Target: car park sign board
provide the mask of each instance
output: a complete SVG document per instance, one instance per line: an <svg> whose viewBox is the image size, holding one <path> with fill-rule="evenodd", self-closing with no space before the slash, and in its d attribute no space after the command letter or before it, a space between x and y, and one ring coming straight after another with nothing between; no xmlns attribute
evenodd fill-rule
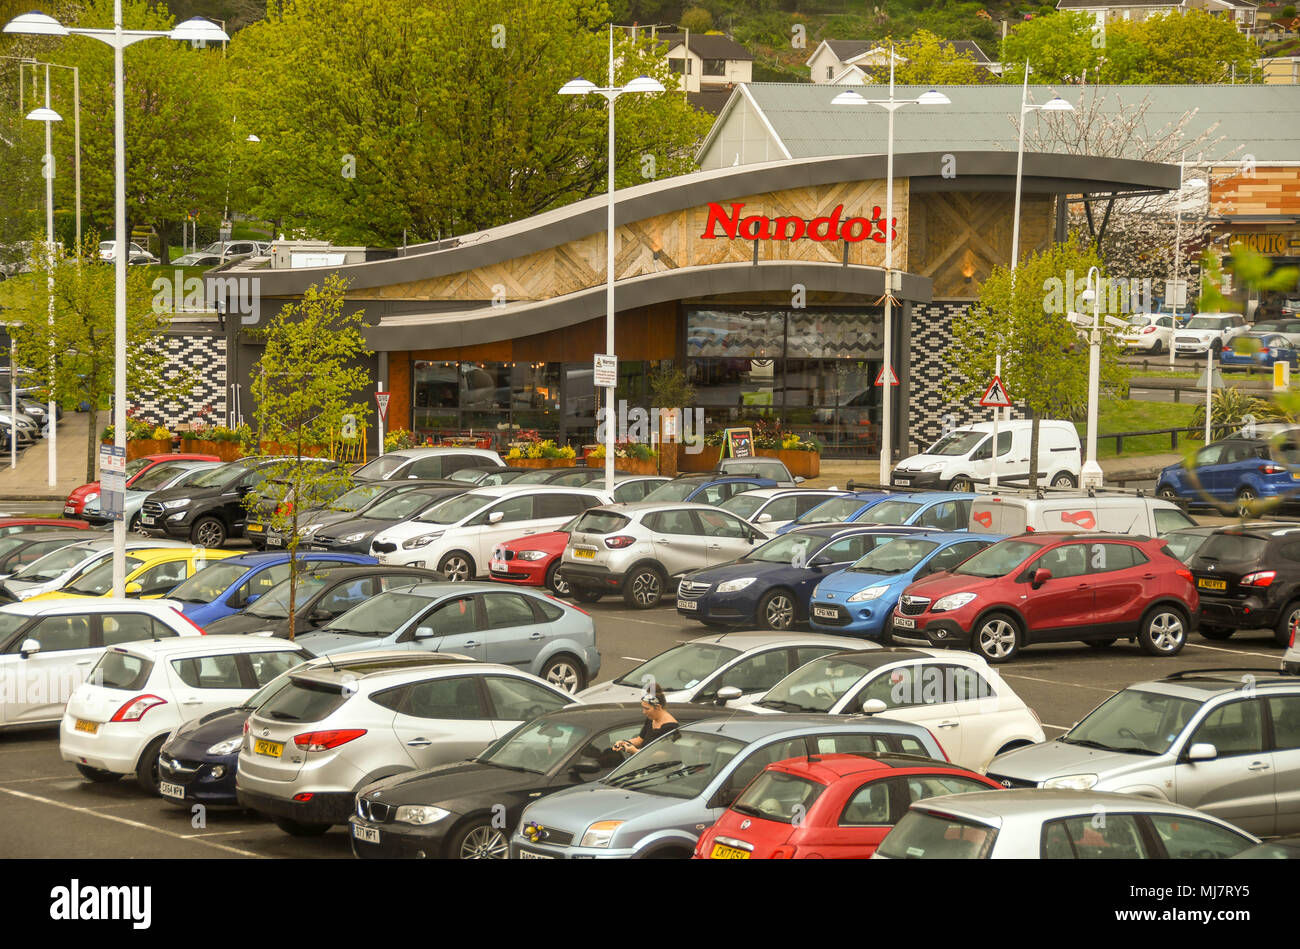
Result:
<svg viewBox="0 0 1300 949"><path fill-rule="evenodd" d="M618 383L618 358L614 355L596 354L594 358L593 375L594 386L598 388L616 388Z"/></svg>
<svg viewBox="0 0 1300 949"><path fill-rule="evenodd" d="M1000 377L995 375L979 402L979 406L1004 408L1011 407L1012 401Z"/></svg>
<svg viewBox="0 0 1300 949"><path fill-rule="evenodd" d="M748 428L727 428L725 432L725 446L727 456L733 458L748 458L754 456L752 430Z"/></svg>
<svg viewBox="0 0 1300 949"><path fill-rule="evenodd" d="M121 520L123 516L126 475L126 466L125 447L102 445L100 451L101 485L100 507L102 516L115 520Z"/></svg>

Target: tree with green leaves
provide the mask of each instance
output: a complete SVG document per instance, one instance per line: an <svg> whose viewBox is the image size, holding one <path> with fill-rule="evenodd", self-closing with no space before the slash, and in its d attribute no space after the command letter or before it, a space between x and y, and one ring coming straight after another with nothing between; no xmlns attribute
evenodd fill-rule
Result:
<svg viewBox="0 0 1300 949"><path fill-rule="evenodd" d="M302 565L296 555L300 541L299 524L304 512L322 507L340 494L348 484L347 469L324 462L325 447L363 431L370 412L368 401L356 397L369 385L370 373L359 361L370 354L361 331L363 312L344 313L346 280L333 273L320 284L309 287L299 303L287 305L262 329L249 332L266 345L252 372L256 443L285 458L264 470L263 484L248 496L244 504L273 530L283 535L290 558L289 638L293 639L297 584Z"/></svg>
<svg viewBox="0 0 1300 949"><path fill-rule="evenodd" d="M1024 82L1025 63L1029 62L1031 83L1067 83L1081 81L1085 74L1094 82L1102 51L1094 28L1095 20L1090 15L1078 13L1059 13L1049 17L1038 17L1022 22L1009 32L1002 44L1001 59L1004 65L1001 81L1018 85Z"/></svg>
<svg viewBox="0 0 1300 949"><path fill-rule="evenodd" d="M1102 265L1096 250L1077 238L1051 246L1025 259L1014 273L1007 267L997 266L981 287L979 300L953 322L953 340L946 358L951 371L945 383L947 397L954 401L974 401L994 375L997 356L1002 355L1002 379L1013 399L1027 407L1032 419L1029 487L1037 487L1039 430L1041 418L1076 418L1087 409L1089 351L1069 313L1092 316L1093 307L1081 299L1090 267ZM1102 332L1100 375L1102 387L1121 387L1125 379L1125 369L1119 361L1120 347L1109 333ZM1101 311L1105 314L1111 297L1102 283Z"/></svg>
<svg viewBox="0 0 1300 949"><path fill-rule="evenodd" d="M1152 16L1140 21L1114 21L1106 24L1098 82L1117 84L1205 84L1262 82L1262 72L1258 66L1259 46L1227 18L1191 8L1180 15Z"/></svg>
<svg viewBox="0 0 1300 949"><path fill-rule="evenodd" d="M908 39L895 44L895 82L905 85L957 85L976 84L992 81L992 74L977 63L970 51L958 51L952 44L927 30L919 30ZM889 64L885 62L870 69L870 82L885 83L889 82Z"/></svg>

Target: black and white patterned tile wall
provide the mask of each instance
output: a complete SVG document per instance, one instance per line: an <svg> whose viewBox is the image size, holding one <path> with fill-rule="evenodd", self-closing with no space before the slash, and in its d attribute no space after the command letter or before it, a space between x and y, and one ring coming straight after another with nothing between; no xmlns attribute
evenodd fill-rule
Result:
<svg viewBox="0 0 1300 949"><path fill-rule="evenodd" d="M131 402L137 416L170 428L180 424L193 424L206 409L210 424L224 424L226 417L226 365L224 337L212 335L167 334L161 343L166 349L168 375L193 370L193 385L181 398L148 399Z"/></svg>

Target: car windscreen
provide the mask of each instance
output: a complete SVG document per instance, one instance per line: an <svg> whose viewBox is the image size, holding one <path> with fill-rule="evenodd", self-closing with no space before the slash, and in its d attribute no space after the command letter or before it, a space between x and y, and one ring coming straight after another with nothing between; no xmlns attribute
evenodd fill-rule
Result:
<svg viewBox="0 0 1300 949"><path fill-rule="evenodd" d="M1225 318L1211 317L1199 317L1194 317L1187 323L1185 328L1191 330L1213 330L1218 331L1224 329L1227 322Z"/></svg>
<svg viewBox="0 0 1300 949"><path fill-rule="evenodd" d="M417 514L434 500L430 495L419 491L407 491L385 499L376 503L364 512L366 517L384 520L405 520Z"/></svg>
<svg viewBox="0 0 1300 949"><path fill-rule="evenodd" d="M803 712L827 712L871 670L856 662L850 662L834 657L822 657L806 664L779 682L756 704L778 711Z"/></svg>
<svg viewBox="0 0 1300 949"><path fill-rule="evenodd" d="M1185 564L1189 564L1210 536L1202 533L1184 532L1174 532L1164 536L1168 553Z"/></svg>
<svg viewBox="0 0 1300 949"><path fill-rule="evenodd" d="M402 628L431 604L429 598L390 590L367 599L319 629L323 633L332 633L383 638Z"/></svg>
<svg viewBox="0 0 1300 949"><path fill-rule="evenodd" d="M806 815L811 806L826 788L824 784L780 771L765 770L756 777L731 806L732 810L741 814L771 821L793 824L796 814Z"/></svg>
<svg viewBox="0 0 1300 949"><path fill-rule="evenodd" d="M322 683L302 678L291 678L290 683L270 696L256 712L259 718L288 722L315 722L323 720L338 709L356 690L355 685L348 683L340 684Z"/></svg>
<svg viewBox="0 0 1300 949"><path fill-rule="evenodd" d="M382 480L406 463L409 459L403 456L391 454L379 457L362 466L354 473L354 477L361 479L371 479Z"/></svg>
<svg viewBox="0 0 1300 949"><path fill-rule="evenodd" d="M966 456L987 437L987 433L981 432L959 430L951 432L940 439L924 453L928 455L951 456Z"/></svg>
<svg viewBox="0 0 1300 949"><path fill-rule="evenodd" d="M246 466L235 464L228 464L211 469L196 477L188 483L192 487L223 487L234 482L251 470Z"/></svg>
<svg viewBox="0 0 1300 949"><path fill-rule="evenodd" d="M672 502L683 501L691 495L706 482L697 479L682 481L677 480L666 482L647 493L643 500L647 502Z"/></svg>
<svg viewBox="0 0 1300 949"><path fill-rule="evenodd" d="M716 644L691 642L680 644L671 648L636 667L615 682L620 685L642 687L651 681L667 692L677 691L694 687L722 666L741 654L740 650Z"/></svg>
<svg viewBox="0 0 1300 949"><path fill-rule="evenodd" d="M723 509L731 512L744 519L749 519L767 499L762 497L755 496L749 493L742 493L736 495L719 505Z"/></svg>
<svg viewBox="0 0 1300 949"><path fill-rule="evenodd" d="M130 653L109 648L102 656L88 677L88 681L104 688L133 691L142 688L148 679L153 667L152 661Z"/></svg>
<svg viewBox="0 0 1300 949"><path fill-rule="evenodd" d="M898 859L983 859L988 857L998 831L990 826L948 815L934 814L920 810L913 810L905 814L883 840L877 850L881 856Z"/></svg>
<svg viewBox="0 0 1300 949"><path fill-rule="evenodd" d="M191 577L173 589L167 598L190 603L210 603L222 594L249 572L252 568L246 565L222 563L212 563L198 571Z"/></svg>
<svg viewBox="0 0 1300 949"><path fill-rule="evenodd" d="M1205 561L1237 563L1259 561L1263 556L1269 544L1266 539L1236 534L1213 534L1197 554L1197 562Z"/></svg>
<svg viewBox="0 0 1300 949"><path fill-rule="evenodd" d="M288 605L290 592L291 580L285 579L264 594L254 603L245 609L245 613L262 618L273 619L287 618L289 614ZM295 609L300 611L303 605L329 582L329 572L304 572L297 580L295 599Z"/></svg>
<svg viewBox="0 0 1300 949"><path fill-rule="evenodd" d="M461 522L496 499L490 496L464 494L449 498L419 515L415 520L420 522L441 525L451 525Z"/></svg>
<svg viewBox="0 0 1300 949"><path fill-rule="evenodd" d="M862 498L847 497L831 499L814 507L796 519L795 523L799 524L839 522L848 520L861 510L866 503Z"/></svg>
<svg viewBox="0 0 1300 949"><path fill-rule="evenodd" d="M150 458L137 458L127 464L125 471L127 480L129 480L145 468L154 463Z"/></svg>
<svg viewBox="0 0 1300 949"><path fill-rule="evenodd" d="M876 523L895 525L902 525L923 506L920 502L897 500L886 500L870 508L863 519Z"/></svg>
<svg viewBox="0 0 1300 949"><path fill-rule="evenodd" d="M76 545L55 550L38 559L15 573L12 579L27 582L47 582L58 578L95 555L95 552L83 545Z"/></svg>
<svg viewBox="0 0 1300 949"><path fill-rule="evenodd" d="M621 514L597 509L581 514L572 529L575 533L588 533L604 535L621 529L630 522L629 518Z"/></svg>
<svg viewBox="0 0 1300 949"><path fill-rule="evenodd" d="M509 769L545 773L561 761L590 735L590 729L571 722L556 721L548 716L524 724L490 746L475 760Z"/></svg>
<svg viewBox="0 0 1300 949"><path fill-rule="evenodd" d="M1031 556L1042 549L1042 545L1023 541L1005 540L986 548L952 569L951 573L986 578L994 578L1006 576L1015 570Z"/></svg>
<svg viewBox="0 0 1300 949"><path fill-rule="evenodd" d="M1202 705L1200 700L1135 689L1126 689L1110 697L1058 740L1062 743L1080 745L1105 751L1152 755L1164 754Z"/></svg>
<svg viewBox="0 0 1300 949"><path fill-rule="evenodd" d="M111 591L113 583L113 563L110 559L87 571L71 583L62 588L61 592L89 596L105 596ZM125 574L128 575L141 565L144 561L137 557L128 555L125 559Z"/></svg>
<svg viewBox="0 0 1300 949"><path fill-rule="evenodd" d="M792 533L778 536L766 542L741 559L745 562L776 563L795 565L803 565L814 556L815 552L826 544L829 538L820 534Z"/></svg>
<svg viewBox="0 0 1300 949"><path fill-rule="evenodd" d="M650 743L605 778L602 783L624 790L685 799L693 798L700 794L723 768L745 748L742 742L709 732L678 729Z"/></svg>
<svg viewBox="0 0 1300 949"><path fill-rule="evenodd" d="M185 465L177 463L165 463L159 464L142 474L134 481L130 485L131 490L140 491L151 491L160 489L180 472L187 470Z"/></svg>
<svg viewBox="0 0 1300 949"><path fill-rule="evenodd" d="M886 544L876 547L853 564L848 570L855 572L884 575L904 574L915 567L940 546L937 542L915 538L897 538Z"/></svg>
<svg viewBox="0 0 1300 949"><path fill-rule="evenodd" d="M387 485L371 483L359 485L345 492L328 504L327 510L347 513L356 512L390 489Z"/></svg>

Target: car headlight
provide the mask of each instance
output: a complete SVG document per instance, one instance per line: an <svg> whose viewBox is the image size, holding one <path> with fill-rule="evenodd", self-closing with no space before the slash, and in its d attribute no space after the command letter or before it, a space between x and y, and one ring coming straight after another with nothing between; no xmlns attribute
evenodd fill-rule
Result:
<svg viewBox="0 0 1300 949"><path fill-rule="evenodd" d="M718 585L717 592L724 593L737 592L746 588L752 584L758 578L752 577L743 577L726 581Z"/></svg>
<svg viewBox="0 0 1300 949"><path fill-rule="evenodd" d="M942 597L935 602L931 608L931 612L941 612L954 610L966 605L977 598L977 594L968 592L952 594Z"/></svg>
<svg viewBox="0 0 1300 949"><path fill-rule="evenodd" d="M873 586L860 591L854 594L848 598L847 602L863 602L878 599L888 591L888 586Z"/></svg>
<svg viewBox="0 0 1300 949"><path fill-rule="evenodd" d="M517 552L515 559L527 561L539 561L549 556L546 552L538 550L526 550Z"/></svg>
<svg viewBox="0 0 1300 949"><path fill-rule="evenodd" d="M340 538L338 542L342 544L346 544L358 542L366 536L364 532L356 532Z"/></svg>
<svg viewBox="0 0 1300 949"><path fill-rule="evenodd" d="M1045 788L1055 788L1075 790L1090 790L1099 782L1099 776L1095 774L1075 774L1047 779L1041 786Z"/></svg>
<svg viewBox="0 0 1300 949"><path fill-rule="evenodd" d="M425 825L434 823L447 817L450 812L444 809L428 805L401 805L397 809L394 817L394 821L419 825Z"/></svg>
<svg viewBox="0 0 1300 949"><path fill-rule="evenodd" d="M626 821L600 821L589 826L582 838L580 846L584 847L607 848L617 830Z"/></svg>
<svg viewBox="0 0 1300 949"><path fill-rule="evenodd" d="M168 500L163 502L164 509L172 509L181 508L189 505L191 502L191 498L178 498L180 499Z"/></svg>
<svg viewBox="0 0 1300 949"><path fill-rule="evenodd" d="M235 753L240 748L243 738L242 734L217 743L207 749L207 754L217 756L223 756Z"/></svg>
<svg viewBox="0 0 1300 949"><path fill-rule="evenodd" d="M421 535L407 539L402 544L403 549L412 549L426 546L441 536L445 532L439 531Z"/></svg>
<svg viewBox="0 0 1300 949"><path fill-rule="evenodd" d="M99 499L100 495L98 492L86 494L84 501L87 504L94 503Z"/></svg>

